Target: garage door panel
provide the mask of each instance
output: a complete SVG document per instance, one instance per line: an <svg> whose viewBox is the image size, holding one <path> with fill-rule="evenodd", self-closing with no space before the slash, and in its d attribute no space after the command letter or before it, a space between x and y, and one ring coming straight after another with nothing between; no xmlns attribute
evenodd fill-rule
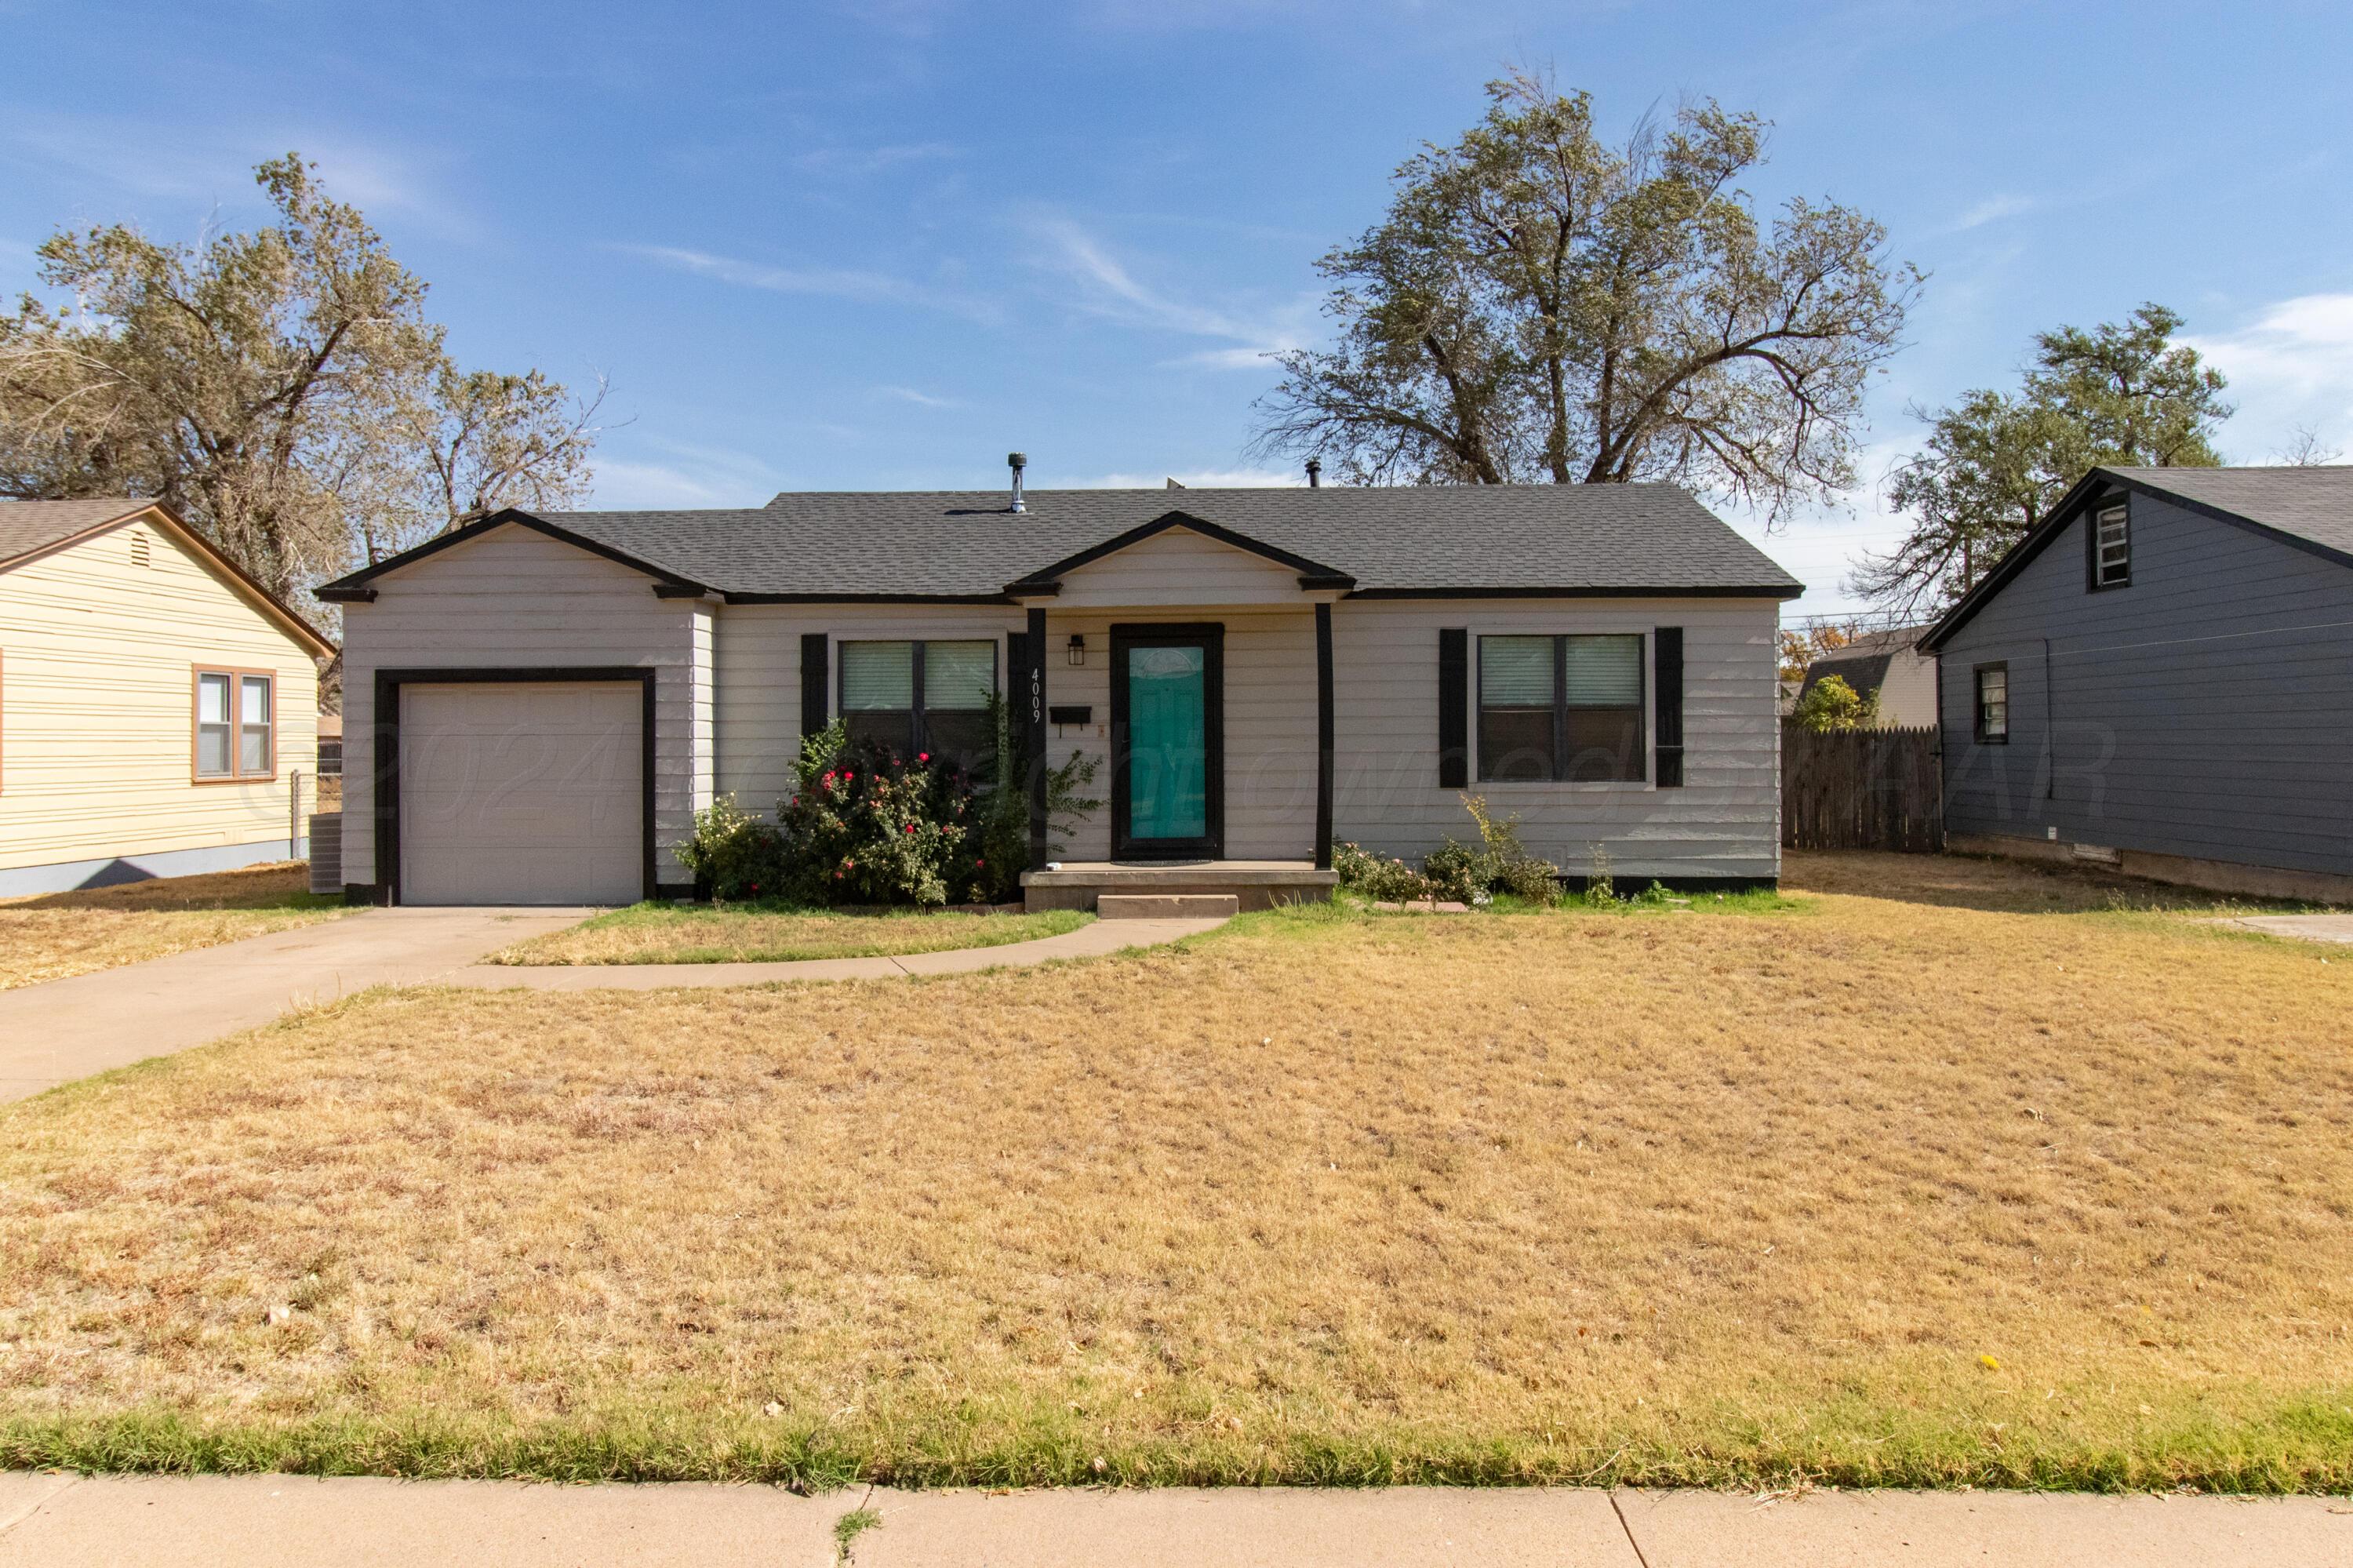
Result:
<svg viewBox="0 0 2353 1568"><path fill-rule="evenodd" d="M407 903L627 903L642 895L642 688L637 683L531 683L404 686L401 725L402 899Z"/></svg>

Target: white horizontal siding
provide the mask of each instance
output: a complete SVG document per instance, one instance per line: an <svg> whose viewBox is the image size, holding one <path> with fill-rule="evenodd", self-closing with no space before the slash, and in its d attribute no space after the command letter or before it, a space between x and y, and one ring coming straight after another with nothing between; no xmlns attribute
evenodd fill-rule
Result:
<svg viewBox="0 0 2353 1568"><path fill-rule="evenodd" d="M315 808L317 667L308 647L170 529L142 519L0 573L0 870L286 842L301 772L300 808ZM194 782L194 670L196 665L270 673L275 676L276 775L269 780Z"/></svg>
<svg viewBox="0 0 2353 1568"><path fill-rule="evenodd" d="M1182 527L1174 527L1066 574L1053 602L1057 608L1209 606L1294 607L1303 599L1296 571Z"/></svg>
<svg viewBox="0 0 2353 1568"><path fill-rule="evenodd" d="M670 851L688 831L708 761L698 759L698 736L710 734L697 628L712 623L709 607L655 598L649 577L524 527L510 525L435 555L378 580L375 602L345 608L345 751L343 875L347 883L375 882L374 805L374 679L377 669L608 665L656 670L655 816L658 878L666 883L688 880Z"/></svg>
<svg viewBox="0 0 2353 1568"><path fill-rule="evenodd" d="M1466 627L1472 633L1639 632L1669 624L1685 629L1685 788L1661 791L1649 784L1474 784L1501 812L1518 812L1530 847L1579 872L1599 842L1620 876L1770 877L1778 872L1778 729L1773 708L1776 603L1710 600L1414 601L1344 600L1335 607L1335 832L1371 848L1412 856L1472 831L1457 791L1437 785L1437 641L1440 627ZM1236 858L1303 858L1313 853L1316 734L1313 609L1289 578L1291 598L1282 608L1184 605L1073 609L1058 599L1048 616L1047 703L1091 708L1090 725L1049 736L1050 763L1084 750L1104 762L1093 792L1109 800L1110 629L1114 622L1214 621L1225 626L1227 853ZM784 791L800 737L799 638L996 638L1023 628L1021 612L974 607L729 606L717 616L717 789L765 813ZM1102 859L1111 852L1107 806L1067 846L1071 859ZM1071 633L1086 638L1086 664L1073 669L1065 654Z"/></svg>
<svg viewBox="0 0 2353 1568"><path fill-rule="evenodd" d="M1381 853L1416 856L1450 836L1468 841L1474 831L1457 790L1438 785L1438 641L1441 628L1466 628L1473 652L1464 697L1475 754L1476 639L1497 634L1649 633L1662 625L1684 630L1684 788L1660 790L1651 783L1480 783L1474 758L1468 792L1483 794L1497 815L1517 814L1527 847L1575 873L1586 871L1599 844L1619 876L1767 877L1778 874L1778 735L1774 708L1778 606L1773 600L1350 600L1335 607L1335 836Z"/></svg>

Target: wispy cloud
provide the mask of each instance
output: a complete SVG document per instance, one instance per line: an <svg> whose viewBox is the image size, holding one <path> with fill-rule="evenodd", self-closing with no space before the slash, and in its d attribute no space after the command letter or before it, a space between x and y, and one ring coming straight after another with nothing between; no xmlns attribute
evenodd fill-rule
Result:
<svg viewBox="0 0 2353 1568"><path fill-rule="evenodd" d="M763 505L779 487L779 476L765 461L749 453L652 437L633 442L644 454L635 459L599 454L595 464L593 504L602 507L736 507Z"/></svg>
<svg viewBox="0 0 2353 1568"><path fill-rule="evenodd" d="M2287 445L2298 427L2311 428L2335 445L2353 445L2353 291L2301 295L2263 307L2240 330L2213 334L2191 334L2183 339L2230 377L2230 394L2241 410L2222 430L2222 439L2234 455L2253 462Z"/></svg>
<svg viewBox="0 0 2353 1568"><path fill-rule="evenodd" d="M252 175L254 164L293 150L316 165L328 193L375 218L398 214L461 238L474 238L480 226L446 189L433 169L441 160L380 142L364 142L301 123L252 124L193 130L183 123L157 123L131 116L46 116L0 124L0 143L12 163L72 173L85 183L121 196L195 204L259 202Z"/></svg>
<svg viewBox="0 0 2353 1568"><path fill-rule="evenodd" d="M814 174L860 178L912 164L954 160L963 155L963 150L943 141L870 147L828 147L810 150L795 155L791 161L796 167Z"/></svg>
<svg viewBox="0 0 2353 1568"><path fill-rule="evenodd" d="M994 303L960 291L930 286L886 272L856 269L786 267L732 258L680 247L621 244L611 248L682 271L736 285L781 293L836 298L864 303L912 306L959 315L987 324L1001 320L1002 311Z"/></svg>
<svg viewBox="0 0 2353 1568"><path fill-rule="evenodd" d="M1204 304L1147 283L1090 232L1066 217L1039 215L1028 222L1039 263L1077 287L1071 299L1081 310L1129 325L1224 341L1230 346L1197 352L1163 363L1223 369L1264 367L1266 355L1299 346L1304 339L1303 324L1313 307L1302 303L1273 312Z"/></svg>
<svg viewBox="0 0 2353 1568"><path fill-rule="evenodd" d="M1968 208L1948 226L1948 232L1966 232L2010 217L2021 216L2032 211L2042 205L2037 199L2012 194L2000 194L1982 200Z"/></svg>
<svg viewBox="0 0 2353 1568"><path fill-rule="evenodd" d="M965 407L963 400L927 393L915 388L899 386L884 386L874 388L876 395L912 404L925 408L944 409Z"/></svg>

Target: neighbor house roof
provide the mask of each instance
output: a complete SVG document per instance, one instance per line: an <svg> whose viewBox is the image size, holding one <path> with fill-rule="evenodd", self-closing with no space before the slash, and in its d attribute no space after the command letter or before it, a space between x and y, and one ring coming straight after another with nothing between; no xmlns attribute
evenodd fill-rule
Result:
<svg viewBox="0 0 2353 1568"><path fill-rule="evenodd" d="M52 501L0 501L0 573L143 517L179 540L214 567L260 609L322 658L332 658L338 652L334 643L160 502L130 498Z"/></svg>
<svg viewBox="0 0 2353 1568"><path fill-rule="evenodd" d="M2141 493L2327 559L2353 567L2353 466L2180 467L2095 467L1919 641L1922 652L1935 652L2047 546L2084 507L2119 489Z"/></svg>
<svg viewBox="0 0 2353 1568"><path fill-rule="evenodd" d="M21 501L0 502L0 570L22 556L37 554L84 534L92 533L145 510L152 503L140 500L111 498L96 500Z"/></svg>
<svg viewBox="0 0 2353 1568"><path fill-rule="evenodd" d="M1818 656L1808 665L1799 695L1830 674L1840 674L1857 693L1867 693L1883 685L1895 655L1915 646L1926 628L1909 627L1862 633L1835 650Z"/></svg>
<svg viewBox="0 0 2353 1568"><path fill-rule="evenodd" d="M1490 487L1452 486L1030 491L1021 514L1009 511L1005 492L785 493L764 507L741 510L503 513L329 585L325 597L361 598L372 579L493 525L520 522L648 571L681 592L700 588L742 600L1004 600L1017 585L1025 593L1158 524L1189 526L1298 569L1317 586L1348 587L1359 597L1691 595L1795 598L1803 587L1685 492L1667 484Z"/></svg>

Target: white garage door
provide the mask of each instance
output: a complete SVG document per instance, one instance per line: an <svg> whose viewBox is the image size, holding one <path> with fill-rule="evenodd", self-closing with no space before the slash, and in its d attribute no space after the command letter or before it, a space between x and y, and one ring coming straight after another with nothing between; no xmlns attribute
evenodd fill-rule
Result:
<svg viewBox="0 0 2353 1568"><path fill-rule="evenodd" d="M642 897L641 688L638 683L551 683L403 686L400 726L400 898L404 904L629 904Z"/></svg>

